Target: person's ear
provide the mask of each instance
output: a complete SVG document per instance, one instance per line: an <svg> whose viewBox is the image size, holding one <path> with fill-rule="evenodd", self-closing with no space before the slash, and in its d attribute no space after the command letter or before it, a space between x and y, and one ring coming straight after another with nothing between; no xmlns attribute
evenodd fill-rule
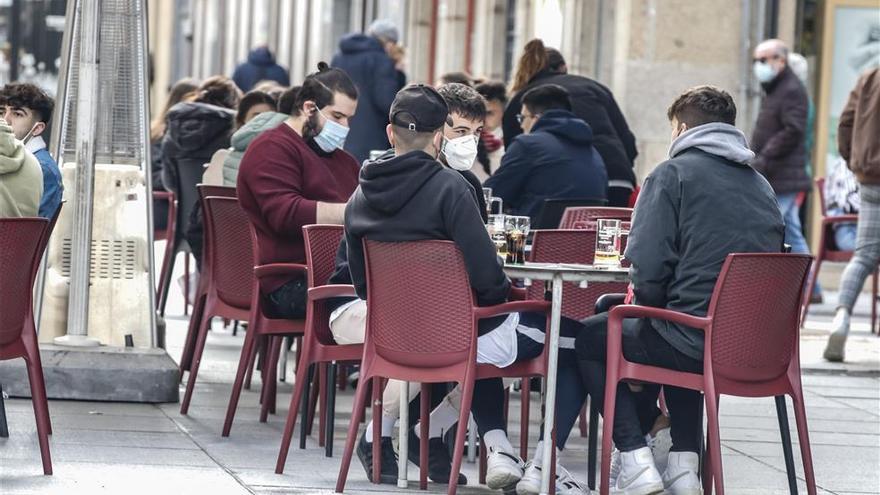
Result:
<svg viewBox="0 0 880 495"><path fill-rule="evenodd" d="M393 125L390 124L386 125L386 135L390 144L392 148L396 148L394 137L394 135L392 131L392 126Z"/></svg>
<svg viewBox="0 0 880 495"><path fill-rule="evenodd" d="M309 117L313 115L317 110L317 106L313 100L307 100L303 102L301 109L302 115Z"/></svg>
<svg viewBox="0 0 880 495"><path fill-rule="evenodd" d="M45 131L47 127L46 123L41 121L35 124L31 133L32 136L35 137L40 135Z"/></svg>

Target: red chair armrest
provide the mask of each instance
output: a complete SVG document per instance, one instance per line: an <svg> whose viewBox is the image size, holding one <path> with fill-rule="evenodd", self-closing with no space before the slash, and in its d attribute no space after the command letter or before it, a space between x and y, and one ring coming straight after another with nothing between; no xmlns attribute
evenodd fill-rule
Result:
<svg viewBox="0 0 880 495"><path fill-rule="evenodd" d="M478 319L482 319L518 312L538 312L547 313L551 307L551 303L546 301L515 301L487 307L475 308L475 315Z"/></svg>
<svg viewBox="0 0 880 495"><path fill-rule="evenodd" d="M527 289L515 287L512 286L508 295L508 299L511 301L523 301L527 299Z"/></svg>
<svg viewBox="0 0 880 495"><path fill-rule="evenodd" d="M336 284L338 285L326 285L309 289L308 292L308 299L314 301L338 297L357 297L354 286L352 285Z"/></svg>
<svg viewBox="0 0 880 495"><path fill-rule="evenodd" d="M259 279L261 279L272 276L285 275L300 275L305 276L307 273L307 265L288 263L274 263L276 264L259 265L254 268L254 275Z"/></svg>
<svg viewBox="0 0 880 495"><path fill-rule="evenodd" d="M847 214L845 215L841 215L824 217L822 221L823 225L830 225L844 223L856 223L858 220L858 214Z"/></svg>
<svg viewBox="0 0 880 495"><path fill-rule="evenodd" d="M699 317L675 311L659 308L635 305L620 305L611 309L609 313L609 320L621 320L624 318L651 318L663 320L705 330L711 322L711 318Z"/></svg>
<svg viewBox="0 0 880 495"><path fill-rule="evenodd" d="M170 201L174 197L173 193L166 191L153 191L152 194L154 199Z"/></svg>

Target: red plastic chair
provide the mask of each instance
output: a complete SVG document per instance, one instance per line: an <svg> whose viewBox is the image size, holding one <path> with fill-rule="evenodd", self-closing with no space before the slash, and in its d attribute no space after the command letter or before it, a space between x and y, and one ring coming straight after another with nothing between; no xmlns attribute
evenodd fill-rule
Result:
<svg viewBox="0 0 880 495"><path fill-rule="evenodd" d="M815 182L818 189L822 214L819 246L815 261L815 265L809 278L808 290L805 294L803 317L805 321L810 304L810 298L817 279L819 270L823 261L846 263L853 257L855 251L844 251L837 248L834 235L834 229L836 225L848 223L856 223L858 219L858 214L852 214L832 216L828 216L826 201L824 195L825 178L817 178ZM880 329L877 328L878 277L880 273L875 268L872 285L871 314L871 332L880 334Z"/></svg>
<svg viewBox="0 0 880 495"><path fill-rule="evenodd" d="M199 290L189 328L183 355L192 355L190 373L181 407L181 414L187 414L208 332L212 318L216 316L238 320L248 320L250 315L250 302L252 297L253 281L252 265L253 249L248 229L248 219L235 198L207 197L201 198L204 215L205 239L204 263L199 282ZM187 358L181 357L181 377L185 369L183 365ZM200 191L204 194L208 191L204 188Z"/></svg>
<svg viewBox="0 0 880 495"><path fill-rule="evenodd" d="M604 418L614 418L617 385L620 380L632 380L678 386L704 392L708 422L708 441L703 480L705 494L711 493L713 477L716 495L723 495L724 489L720 443L718 410L720 394L747 397L775 397L790 487L797 491L784 394L792 396L808 492L813 495L816 491L801 380L799 356L799 321L804 285L812 260L812 256L789 254L731 254L726 259L714 289L706 318L663 309L630 305L616 306L609 314ZM654 318L689 326L705 332L704 374L687 373L629 362L622 355L622 322L623 318ZM601 494L608 495L613 421L607 420L603 423Z"/></svg>
<svg viewBox="0 0 880 495"><path fill-rule="evenodd" d="M618 219L624 221L630 221L632 216L633 210L630 208L608 207L568 207L564 212L560 222L559 229L595 229L596 219Z"/></svg>
<svg viewBox="0 0 880 495"><path fill-rule="evenodd" d="M343 235L343 227L339 225L308 225L303 228L308 268L309 299L302 349L300 353L294 387L276 466L276 473L283 473L298 413L303 396L309 397L309 377L311 365L317 363L325 366L330 363L328 371L322 373L321 387L326 390L326 399L323 403L321 432L326 456L332 457L333 433L333 420L335 409L335 362L359 362L363 354L363 344L339 345L335 343L329 327L329 311L325 303L328 298L348 296L357 297L352 285L326 285L335 268L335 256ZM305 423L301 424L300 449L304 448L307 427ZM308 418L305 404L302 413L304 418Z"/></svg>
<svg viewBox="0 0 880 495"><path fill-rule="evenodd" d="M428 437L429 382L458 382L463 388L451 473L458 473L460 469L475 380L494 377L521 377L544 376L546 372L546 352L535 359L516 363L504 369L476 363L477 322L482 319L514 312L535 311L549 314L550 304L544 301L516 301L489 307L476 306L461 253L453 242L436 240L392 243L364 240L368 295L368 322L359 382L336 491L343 492L366 399L368 382L373 381L373 460L381 459L379 450L381 386L377 379L386 378L422 383L421 438ZM427 488L427 442L420 442L420 487ZM455 495L457 486L457 476L452 475L447 493ZM380 462L374 462L372 479L379 483Z"/></svg>
<svg viewBox="0 0 880 495"><path fill-rule="evenodd" d="M21 357L25 360L31 391L44 474L52 475L52 468L48 437L52 432L47 398L33 314L33 288L40 261L48 238L48 220L40 218L9 218L0 220L0 273L3 281L0 285L0 303L4 309L0 313L0 361Z"/></svg>
<svg viewBox="0 0 880 495"><path fill-rule="evenodd" d="M247 374L252 370L255 357L261 341L268 341L264 349L266 353L262 369L263 377L260 422L266 422L269 412L274 414L277 388L277 364L280 356L282 340L286 336L294 335L303 336L305 325L305 320L291 320L268 318L264 310L263 299L258 282L266 277L307 275L308 270L306 265L290 263L279 263L260 265L258 256L259 250L258 239L252 223L246 220L253 249L253 271L249 322L249 326L245 336L239 363L223 427L222 436L229 436L240 396Z"/></svg>

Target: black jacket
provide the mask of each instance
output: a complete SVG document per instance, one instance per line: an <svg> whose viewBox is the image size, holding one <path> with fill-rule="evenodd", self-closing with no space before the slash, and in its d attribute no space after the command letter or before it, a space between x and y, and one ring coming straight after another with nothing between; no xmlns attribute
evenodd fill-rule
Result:
<svg viewBox="0 0 880 495"><path fill-rule="evenodd" d="M402 88L406 77L396 71L394 62L386 53L378 39L364 34L351 34L342 38L339 44L339 52L333 57L331 65L345 71L356 85L359 94L357 111L350 123L350 132L343 148L353 155L361 163L367 159L371 150L383 150L389 147L385 129L388 122L389 110L398 90Z"/></svg>
<svg viewBox="0 0 880 495"><path fill-rule="evenodd" d="M232 110L204 103L185 102L176 104L167 114L167 128L162 144L162 181L165 188L175 193L178 203L177 234L180 238L189 228L191 214L198 201L196 185L202 182L203 167L217 150L229 147L234 121L235 114Z"/></svg>
<svg viewBox="0 0 880 495"><path fill-rule="evenodd" d="M763 86L766 92L755 126L751 142L752 149L757 155L752 166L766 177L777 194L809 191L812 184L806 170L806 154L805 139L808 111L808 98L804 86L790 68L786 67L776 78Z"/></svg>
<svg viewBox="0 0 880 495"><path fill-rule="evenodd" d="M523 132L515 117L522 109L521 99L524 93L537 86L545 84L557 84L568 90L573 104L573 113L590 125L594 138L594 146L604 161L609 181L622 181L634 186L636 182L633 165L637 152L634 136L630 130L625 119L610 90L598 82L581 76L543 71L534 77L527 86L513 96L505 109L502 124L505 148L509 149L514 138Z"/></svg>
<svg viewBox="0 0 880 495"><path fill-rule="evenodd" d="M276 63L274 56L267 47L257 47L251 51L248 55L247 61L237 66L232 77L236 85L244 92L248 92L258 83L264 80L272 80L285 87L290 86L288 71L283 67Z"/></svg>
<svg viewBox="0 0 880 495"><path fill-rule="evenodd" d="M711 294L727 254L741 252L780 252L783 241L783 223L773 191L765 179L745 163L752 155L745 146L745 137L739 132L741 143L738 149L718 152L728 156L709 153L706 149L719 148L725 144L714 136L701 142L673 148L674 157L661 164L646 178L637 202L625 256L632 263L631 274L636 304L670 309L698 316L706 316ZM653 324L663 338L682 353L699 360L703 359L704 340L702 331L654 319Z"/></svg>
<svg viewBox="0 0 880 495"><path fill-rule="evenodd" d="M364 238L387 242L437 239L455 241L462 253L470 281L480 307L499 304L507 300L510 284L478 210L476 192L455 170L446 168L425 152L415 151L391 159L365 164L360 175L360 185L348 203L345 212L345 236L350 274L358 296L366 300L367 292L362 242ZM504 316L480 321L481 332L493 329L503 320Z"/></svg>
<svg viewBox="0 0 880 495"><path fill-rule="evenodd" d="M537 220L545 199L560 198L606 198L608 179L603 160L593 145L593 134L590 126L570 112L562 110L551 110L544 113L535 124L530 134L518 136L506 150L499 169L485 181L485 187L492 187L494 195L502 198L505 210L513 214L530 216L533 223Z"/></svg>

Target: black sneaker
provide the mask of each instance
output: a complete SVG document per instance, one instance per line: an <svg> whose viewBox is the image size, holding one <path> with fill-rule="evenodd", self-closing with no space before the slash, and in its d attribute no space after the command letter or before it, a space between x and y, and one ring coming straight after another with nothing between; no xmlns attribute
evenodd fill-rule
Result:
<svg viewBox="0 0 880 495"><path fill-rule="evenodd" d="M428 476L430 480L437 483L448 484L451 470L452 459L446 446L441 438L430 438L428 448ZM409 461L419 467L420 440L416 434L414 428L409 429L409 438L408 457ZM467 479L463 474L459 473L458 478L458 485L467 485Z"/></svg>
<svg viewBox="0 0 880 495"><path fill-rule="evenodd" d="M380 442L381 452L380 484L396 484L398 477L398 457L393 447L390 437L382 437ZM366 472L368 480L373 481L372 460L373 451L371 443L366 442L365 433L361 435L356 450L357 456Z"/></svg>

